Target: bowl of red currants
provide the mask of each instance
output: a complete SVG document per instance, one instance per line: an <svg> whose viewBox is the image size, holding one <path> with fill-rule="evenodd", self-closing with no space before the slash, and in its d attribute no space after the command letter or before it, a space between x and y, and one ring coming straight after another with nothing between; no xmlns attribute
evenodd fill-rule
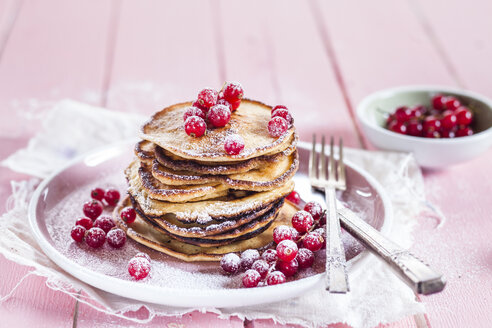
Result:
<svg viewBox="0 0 492 328"><path fill-rule="evenodd" d="M357 117L365 135L373 145L381 149L408 152L412 152L421 166L431 168L441 168L469 160L484 152L492 146L492 101L481 95L468 91L444 87L424 86L409 86L383 90L369 95L360 102L357 108Z"/></svg>

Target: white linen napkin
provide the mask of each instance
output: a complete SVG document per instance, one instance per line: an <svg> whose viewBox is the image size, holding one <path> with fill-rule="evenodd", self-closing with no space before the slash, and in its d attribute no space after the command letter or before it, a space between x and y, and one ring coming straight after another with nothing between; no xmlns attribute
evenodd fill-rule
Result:
<svg viewBox="0 0 492 328"><path fill-rule="evenodd" d="M52 262L41 250L31 235L27 217L28 204L32 193L39 180L34 178L28 181L12 182L12 195L9 201L8 212L2 215L0 221L0 252L7 258L18 263L34 267L30 273L46 277L48 286L68 294L101 311L124 317L126 312L138 310L143 305L149 310L149 317L145 319L127 318L136 322L150 322L155 315L171 316L183 314L197 310L218 313L222 319L232 316L249 319L270 318L279 323L299 324L308 327L314 327L342 321L353 327L369 327L398 320L404 317L424 312L424 305L416 301L413 292L391 272L385 264L372 257L370 263L356 279L351 276L351 290L350 294L327 297L325 290L317 290L297 298L270 304L237 308L178 308L144 303L114 295L94 288L67 274ZM19 150L3 161L3 165L15 171L26 173L38 178L45 177L74 157L101 146L135 136L145 117L112 111L69 100L65 100L58 103L42 117L42 129L31 139L27 148ZM385 189L393 203L394 215L391 238L405 247L410 247L412 240L411 234L417 216L425 207L424 184L420 170L413 157L409 154L346 149L346 157L373 175ZM0 302L10 297L10 293L0 297Z"/></svg>

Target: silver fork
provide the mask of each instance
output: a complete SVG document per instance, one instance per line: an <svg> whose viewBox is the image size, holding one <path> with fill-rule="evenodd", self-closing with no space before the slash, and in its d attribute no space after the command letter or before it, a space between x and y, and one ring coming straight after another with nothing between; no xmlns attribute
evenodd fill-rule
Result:
<svg viewBox="0 0 492 328"><path fill-rule="evenodd" d="M314 133L313 140L312 149L309 162L309 176L312 187L319 189L324 189L327 207L326 240L326 273L325 288L332 293L345 293L349 291L345 254L341 239L341 235L340 224L337 212L336 203L336 189L345 190L346 186L345 173L345 168L343 162L343 142L340 138L339 149L339 155L338 166L335 174L334 144L334 140L331 136L330 143L330 154L327 167L325 149L325 135L322 136L321 150L318 169L316 167L316 136Z"/></svg>

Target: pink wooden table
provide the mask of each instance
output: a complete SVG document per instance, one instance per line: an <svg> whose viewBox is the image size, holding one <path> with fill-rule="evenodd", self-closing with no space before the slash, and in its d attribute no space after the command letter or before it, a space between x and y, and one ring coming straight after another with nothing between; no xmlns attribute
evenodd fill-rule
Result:
<svg viewBox="0 0 492 328"><path fill-rule="evenodd" d="M242 83L248 96L271 104L284 103L293 110L301 136L305 141L315 131L343 136L350 147L371 148L354 121L354 107L361 98L374 90L405 84L441 84L468 88L492 97L492 19L492 2L486 0L468 1L449 0L299 1L291 0L259 1L146 1L88 0L84 1L44 0L0 0L0 160L24 145L40 127L25 118L27 114L36 114L44 104L67 97L121 111L149 114L167 104L188 99L203 86L220 86L224 80L236 80ZM441 208L448 220L442 229L436 229L433 219L422 219L415 232L414 251L445 273L449 281L443 294L420 298L427 308L427 315L391 323L391 327L487 327L492 320L492 201L491 149L482 157L440 172L424 172L428 199ZM103 314L81 304L76 311L76 303L72 298L45 286L45 279L30 275L0 308L1 327L132 326L130 322ZM266 327L274 324L265 320L244 323L238 319L226 321L209 314L194 313L180 318L155 318L148 326L187 327ZM0 255L0 295L5 295L29 269L9 261ZM6 212L6 201L11 192L9 181L29 178L0 167L0 213Z"/></svg>

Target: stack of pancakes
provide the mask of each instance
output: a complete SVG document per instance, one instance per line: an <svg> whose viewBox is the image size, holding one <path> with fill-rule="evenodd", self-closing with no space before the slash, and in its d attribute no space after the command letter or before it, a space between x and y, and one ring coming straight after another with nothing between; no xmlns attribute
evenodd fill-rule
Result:
<svg viewBox="0 0 492 328"><path fill-rule="evenodd" d="M271 241L274 227L289 220L296 208L283 200L295 188L292 179L298 168L298 156L296 148L297 136L292 125L282 137L274 138L268 134L267 126L272 108L256 101L243 100L225 127L208 129L207 134L196 139L184 133L183 115L190 103L183 103L171 106L155 114L142 128L142 140L135 147L136 158L125 171L129 186L128 197L115 210L116 223L126 231L129 237L156 250L187 261L218 261L223 254L242 251L249 248L259 248L267 246ZM245 148L237 155L228 155L224 149L225 137L238 133L244 140ZM127 225L120 217L121 210L127 206L133 206L138 215L134 223Z"/></svg>

